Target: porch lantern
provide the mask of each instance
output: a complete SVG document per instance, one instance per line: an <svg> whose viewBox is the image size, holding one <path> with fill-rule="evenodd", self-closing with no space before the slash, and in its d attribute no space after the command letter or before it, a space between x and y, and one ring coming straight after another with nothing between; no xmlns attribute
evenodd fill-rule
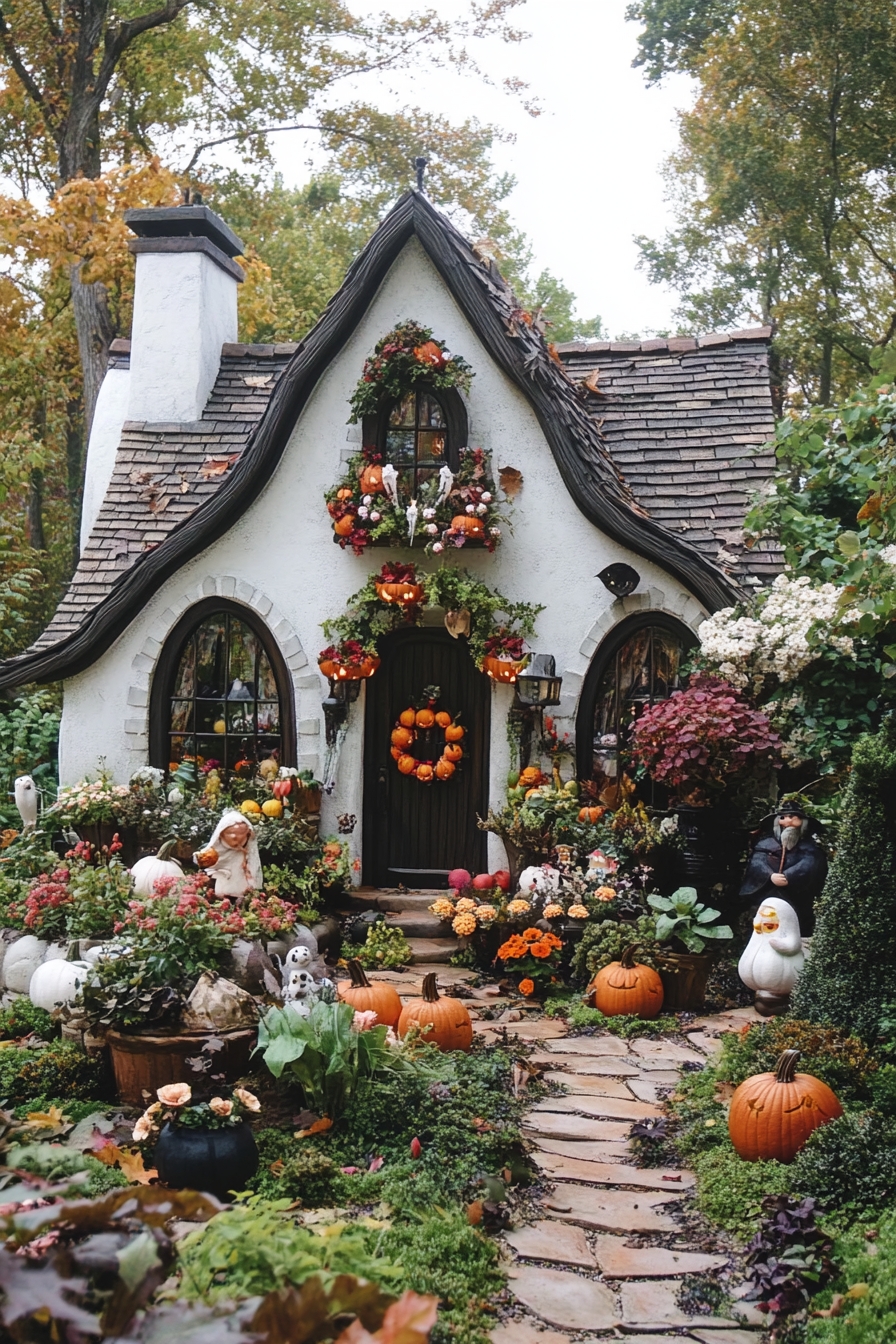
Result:
<svg viewBox="0 0 896 1344"><path fill-rule="evenodd" d="M523 769L529 764L533 737L536 723L542 728L542 715L545 708L559 704L562 678L556 675L554 655L532 654L526 668L518 674L515 684L516 695L510 713L520 721L520 764Z"/></svg>
<svg viewBox="0 0 896 1344"><path fill-rule="evenodd" d="M327 745L335 745L339 727L347 719L349 706L359 698L361 685L365 677L349 677L341 668L337 675L329 678L329 696L321 702L325 717Z"/></svg>

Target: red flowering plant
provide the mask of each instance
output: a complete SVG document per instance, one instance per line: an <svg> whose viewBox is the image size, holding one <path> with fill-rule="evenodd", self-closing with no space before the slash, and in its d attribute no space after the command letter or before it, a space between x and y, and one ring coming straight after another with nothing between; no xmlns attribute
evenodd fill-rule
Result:
<svg viewBox="0 0 896 1344"><path fill-rule="evenodd" d="M122 919L115 926L115 931L139 957L145 957L150 976L159 984L176 984L203 971L215 969L230 949L235 938L246 933L246 919L236 902L227 898L215 899L211 880L204 872L184 878L167 877L156 881L154 897L130 900Z"/></svg>
<svg viewBox="0 0 896 1344"><path fill-rule="evenodd" d="M524 650L524 641L522 636L505 627L500 627L494 634L485 640L484 648L486 656L517 662L521 661L525 657Z"/></svg>
<svg viewBox="0 0 896 1344"><path fill-rule="evenodd" d="M43 873L32 880L22 906L15 906L11 911L14 917L19 917L26 929L49 941L56 941L65 938L68 917L73 907L74 899L70 883L70 870L67 866L61 865L50 873Z"/></svg>
<svg viewBox="0 0 896 1344"><path fill-rule="evenodd" d="M748 785L762 786L769 772L781 766L780 739L765 714L754 708L736 688L710 673L693 676L689 687L646 709L632 728L633 755L654 781L668 787L678 801L694 806L710 806L727 792Z"/></svg>
<svg viewBox="0 0 896 1344"><path fill-rule="evenodd" d="M243 911L245 922L245 937L250 938L264 937L275 938L292 930L293 926L299 921L300 907L285 900L274 894L260 893L249 900L248 907Z"/></svg>

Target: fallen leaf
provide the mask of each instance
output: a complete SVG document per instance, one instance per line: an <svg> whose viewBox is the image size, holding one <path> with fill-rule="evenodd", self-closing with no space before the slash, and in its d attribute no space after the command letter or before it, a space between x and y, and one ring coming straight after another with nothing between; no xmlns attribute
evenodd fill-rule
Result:
<svg viewBox="0 0 896 1344"><path fill-rule="evenodd" d="M158 495L151 491L148 502L149 510L154 514L158 514L162 512L167 508L171 501L171 496L167 494Z"/></svg>
<svg viewBox="0 0 896 1344"><path fill-rule="evenodd" d="M34 1111L27 1113L26 1122L29 1128L47 1130L54 1134L63 1133L74 1127L72 1122L68 1121L62 1108L51 1105L47 1111Z"/></svg>
<svg viewBox="0 0 896 1344"><path fill-rule="evenodd" d="M519 492L524 482L523 474L517 469L509 466L499 469L499 481L501 489L508 498L512 498Z"/></svg>
<svg viewBox="0 0 896 1344"><path fill-rule="evenodd" d="M868 1283L860 1282L851 1286L846 1293L846 1297L850 1299L858 1299L866 1297L870 1291Z"/></svg>
<svg viewBox="0 0 896 1344"><path fill-rule="evenodd" d="M199 470L199 474L206 480L214 478L224 474L238 459L239 454L233 454L225 458L218 458L210 457L206 458Z"/></svg>
<svg viewBox="0 0 896 1344"><path fill-rule="evenodd" d="M372 1159L368 1169L371 1173L379 1171L384 1164L385 1159L381 1156L377 1156Z"/></svg>
<svg viewBox="0 0 896 1344"><path fill-rule="evenodd" d="M467 1221L472 1226L478 1226L481 1224L483 1215L483 1201L477 1200L468 1204L466 1210Z"/></svg>
<svg viewBox="0 0 896 1344"><path fill-rule="evenodd" d="M410 1153L413 1159L419 1158L422 1152L422 1145L419 1139L415 1136L411 1141L410 1146Z"/></svg>
<svg viewBox="0 0 896 1344"><path fill-rule="evenodd" d="M846 1298L841 1294L835 1294L832 1300L830 1308L810 1312L813 1317L829 1319L838 1317L842 1315L843 1308Z"/></svg>
<svg viewBox="0 0 896 1344"><path fill-rule="evenodd" d="M285 1169L285 1164L282 1159L278 1159L269 1165L269 1172L276 1178L280 1177Z"/></svg>
<svg viewBox="0 0 896 1344"><path fill-rule="evenodd" d="M586 390L592 394L598 396L604 396L604 394L598 385L601 371L600 368L595 368L588 377L584 380L583 385Z"/></svg>
<svg viewBox="0 0 896 1344"><path fill-rule="evenodd" d="M157 1169L145 1169L143 1155L137 1150L123 1149L113 1143L109 1143L94 1154L98 1160L111 1167L118 1166L126 1178L133 1184L147 1185L158 1178Z"/></svg>
<svg viewBox="0 0 896 1344"><path fill-rule="evenodd" d="M725 1081L721 1081L716 1084L714 1092L714 1099L720 1104L724 1104L730 1100L736 1089L732 1083Z"/></svg>
<svg viewBox="0 0 896 1344"><path fill-rule="evenodd" d="M669 1174L665 1174L660 1178L664 1181L669 1182L681 1182L682 1178L681 1172L673 1175Z"/></svg>
<svg viewBox="0 0 896 1344"><path fill-rule="evenodd" d="M253 388L264 388L270 386L273 380L271 375L252 375L244 376L243 380L246 385Z"/></svg>
<svg viewBox="0 0 896 1344"><path fill-rule="evenodd" d="M293 1137L300 1138L308 1137L317 1133L325 1132L332 1128L333 1122L329 1117L321 1117L313 1122L310 1126L297 1132Z"/></svg>

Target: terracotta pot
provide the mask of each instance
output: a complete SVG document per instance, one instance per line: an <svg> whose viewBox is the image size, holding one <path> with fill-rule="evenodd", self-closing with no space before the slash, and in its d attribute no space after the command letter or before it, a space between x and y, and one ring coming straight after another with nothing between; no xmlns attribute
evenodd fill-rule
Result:
<svg viewBox="0 0 896 1344"><path fill-rule="evenodd" d="M172 1083L184 1082L194 1076L186 1060L201 1054L202 1046L212 1033L134 1034L110 1030L107 1035L118 1097L123 1104L142 1106L155 1099L157 1089ZM251 1052L256 1042L257 1032L253 1027L214 1033L225 1045L214 1057L215 1072L224 1072L227 1081L234 1081L248 1070Z"/></svg>
<svg viewBox="0 0 896 1344"><path fill-rule="evenodd" d="M203 1129L175 1126L166 1121L154 1150L152 1161L163 1184L176 1189L188 1188L211 1194L225 1201L231 1192L241 1192L258 1169L259 1157L252 1129L244 1123L218 1129Z"/></svg>
<svg viewBox="0 0 896 1344"><path fill-rule="evenodd" d="M669 1012L694 1011L703 1007L706 987L713 959L707 954L658 953L656 958L664 991L663 1011Z"/></svg>
<svg viewBox="0 0 896 1344"><path fill-rule="evenodd" d="M518 661L488 655L483 658L482 671L493 680L504 683L513 683L526 665L526 658Z"/></svg>

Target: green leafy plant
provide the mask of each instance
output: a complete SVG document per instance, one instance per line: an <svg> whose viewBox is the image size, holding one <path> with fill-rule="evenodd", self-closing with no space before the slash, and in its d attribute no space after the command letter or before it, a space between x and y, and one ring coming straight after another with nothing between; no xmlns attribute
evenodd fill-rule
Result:
<svg viewBox="0 0 896 1344"><path fill-rule="evenodd" d="M8 1007L0 1009L0 1037L7 1039L18 1039L32 1034L45 1041L51 1040L59 1035L60 1028L49 1013L33 1004L27 996L22 995L13 1001Z"/></svg>
<svg viewBox="0 0 896 1344"><path fill-rule="evenodd" d="M668 898L655 894L647 895L648 905L660 912L656 921L656 937L659 943L679 942L690 953L702 953L710 940L729 940L733 938L733 931L729 926L714 923L722 917L719 911L706 906L699 901L696 889L689 887L681 887Z"/></svg>
<svg viewBox="0 0 896 1344"><path fill-rule="evenodd" d="M801 1051L800 1071L818 1077L836 1093L842 1102L867 1101L879 1066L876 1057L861 1040L841 1029L821 1026L795 1018L776 1018L766 1022L752 1024L744 1033L727 1033L722 1037L723 1047L716 1071L720 1079L735 1086L757 1073L772 1072L782 1051L793 1049Z"/></svg>
<svg viewBox="0 0 896 1344"><path fill-rule="evenodd" d="M896 1333L896 1214L889 1210L873 1227L855 1227L835 1244L840 1268L839 1282L835 1284L837 1303L836 1309L829 1308L810 1319L807 1330L808 1344L890 1344Z"/></svg>
<svg viewBox="0 0 896 1344"><path fill-rule="evenodd" d="M38 1050L11 1047L0 1052L0 1096L9 1104L18 1104L39 1096L62 1097L68 1099L95 1098L107 1092L109 1083L103 1058L88 1054L72 1043L60 1041Z"/></svg>
<svg viewBox="0 0 896 1344"><path fill-rule="evenodd" d="M383 922L369 926L365 942L357 950L355 955L365 968L380 969L397 969L410 963L412 955L410 945L402 929L396 926L390 926Z"/></svg>
<svg viewBox="0 0 896 1344"><path fill-rule="evenodd" d="M57 786L57 763L59 726L61 719L61 693L53 690L41 689L20 696L0 709L0 820L7 825L21 828L21 819L10 798L14 780L18 776L30 773L49 803L55 798ZM0 612L4 609L0 592Z"/></svg>
<svg viewBox="0 0 896 1344"><path fill-rule="evenodd" d="M566 1020L573 1034L577 1031L597 1028L626 1039L644 1036L654 1036L681 1033L681 1025L677 1017L666 1015L650 1020L633 1017L609 1017L597 1010L577 1000L550 998L544 1004L545 1014L550 1017L561 1017Z"/></svg>
<svg viewBox="0 0 896 1344"><path fill-rule="evenodd" d="M891 1207L896 1196L896 1120L870 1111L850 1111L814 1132L792 1164L793 1188L814 1197L830 1211L844 1210L855 1216L870 1216Z"/></svg>
<svg viewBox="0 0 896 1344"><path fill-rule="evenodd" d="M656 954L661 948L656 936L655 917L645 914L632 921L605 920L587 925L573 957L572 970L576 983L583 985L598 971L612 962L619 961L627 946L636 945L638 962L657 970Z"/></svg>

